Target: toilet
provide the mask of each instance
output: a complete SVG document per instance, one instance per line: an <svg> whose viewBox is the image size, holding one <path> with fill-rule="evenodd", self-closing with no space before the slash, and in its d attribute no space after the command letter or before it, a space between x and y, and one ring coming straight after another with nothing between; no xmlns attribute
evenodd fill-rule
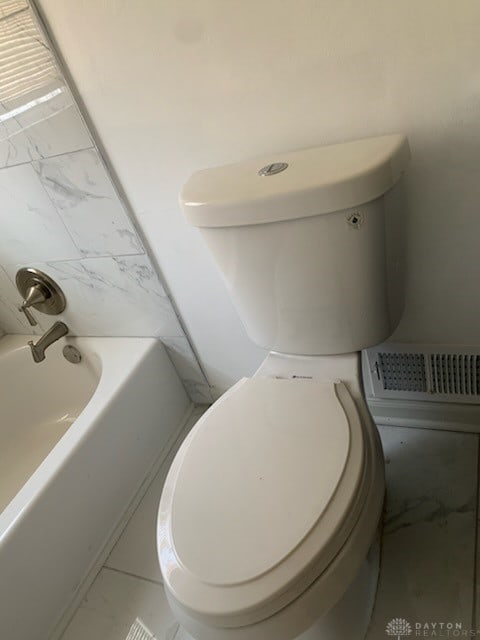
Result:
<svg viewBox="0 0 480 640"><path fill-rule="evenodd" d="M168 472L159 507L157 534L158 555L168 602L186 637L201 640L360 640L365 637L373 608L379 569L379 532L385 488L383 451L363 394L360 351L386 340L398 321L390 311L386 261L385 218L388 211L388 195L406 169L411 154L405 136L397 134L281 154L197 172L185 184L180 198L187 221L199 229L224 277L228 290L250 338L269 353L253 377L240 380L207 410L183 442Z"/></svg>

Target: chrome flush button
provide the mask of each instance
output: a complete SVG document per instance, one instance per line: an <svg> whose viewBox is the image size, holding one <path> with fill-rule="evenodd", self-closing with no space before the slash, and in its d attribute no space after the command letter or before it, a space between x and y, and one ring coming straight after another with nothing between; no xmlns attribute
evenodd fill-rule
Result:
<svg viewBox="0 0 480 640"><path fill-rule="evenodd" d="M258 175L267 177L273 175L277 174L283 171L288 168L288 163L282 162L274 163L265 166L258 171Z"/></svg>

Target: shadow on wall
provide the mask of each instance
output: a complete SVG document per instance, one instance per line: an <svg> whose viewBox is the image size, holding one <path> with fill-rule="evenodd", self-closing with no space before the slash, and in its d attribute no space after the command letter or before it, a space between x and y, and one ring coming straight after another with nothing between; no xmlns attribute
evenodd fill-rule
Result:
<svg viewBox="0 0 480 640"><path fill-rule="evenodd" d="M457 133L447 130L441 131L435 143L425 141L420 132L412 136L412 163L406 179L407 192L406 245L406 299L403 319L391 339L397 342L460 344L480 344L480 332L477 320L480 314L480 297L477 293L480 276L480 261L478 257L478 242L480 227L479 203L480 199L480 142L472 135L469 120L459 121L460 129ZM468 115L474 116L473 109Z"/></svg>

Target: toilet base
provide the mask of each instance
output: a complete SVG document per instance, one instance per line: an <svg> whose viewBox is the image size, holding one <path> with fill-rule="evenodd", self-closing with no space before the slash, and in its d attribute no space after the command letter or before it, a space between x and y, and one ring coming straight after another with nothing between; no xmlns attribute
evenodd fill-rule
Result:
<svg viewBox="0 0 480 640"><path fill-rule="evenodd" d="M371 620L377 589L380 560L380 538L378 534L372 546L355 579L342 597L332 609L312 626L294 640L339 640L350 638L361 640L365 638Z"/></svg>

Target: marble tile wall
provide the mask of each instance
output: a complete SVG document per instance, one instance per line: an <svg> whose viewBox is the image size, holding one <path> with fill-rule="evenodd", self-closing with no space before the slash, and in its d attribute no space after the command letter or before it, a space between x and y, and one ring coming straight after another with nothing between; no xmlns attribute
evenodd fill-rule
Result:
<svg viewBox="0 0 480 640"><path fill-rule="evenodd" d="M20 298L14 285L16 272L20 267L31 266L45 271L59 283L67 297L67 308L59 319L64 320L74 335L153 336L163 340L193 401L201 403L211 402L210 390L167 293L105 166L57 63L50 44L38 23L27 0L0 0L0 185L0 333L33 333L32 329L18 310ZM33 332L41 333L52 324L52 317L34 312L38 325Z"/></svg>

